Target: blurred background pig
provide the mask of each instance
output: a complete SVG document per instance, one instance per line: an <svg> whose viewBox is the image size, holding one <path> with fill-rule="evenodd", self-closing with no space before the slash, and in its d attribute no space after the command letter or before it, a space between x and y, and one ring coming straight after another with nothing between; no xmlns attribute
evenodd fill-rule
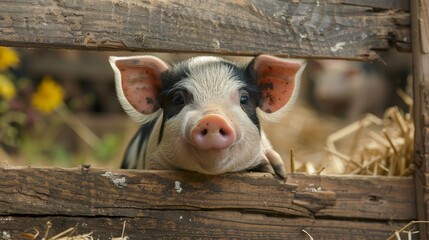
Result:
<svg viewBox="0 0 429 240"><path fill-rule="evenodd" d="M365 113L371 113L381 117L385 109L391 106L398 106L402 109L407 109L405 104L397 93L398 89L405 90L407 85L407 78L410 72L410 59L406 55L395 52L382 55L384 62L379 62L373 63L339 60L315 60L309 61L309 65L306 73L307 82L306 97L311 105L321 113L353 121L357 119Z"/></svg>

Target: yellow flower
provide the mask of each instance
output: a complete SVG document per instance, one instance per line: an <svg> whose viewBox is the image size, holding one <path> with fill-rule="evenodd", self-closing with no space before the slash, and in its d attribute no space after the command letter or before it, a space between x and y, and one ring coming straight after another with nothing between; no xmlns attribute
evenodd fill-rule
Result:
<svg viewBox="0 0 429 240"><path fill-rule="evenodd" d="M59 85L50 77L44 77L41 82L37 90L32 97L32 105L37 109L44 113L50 113L53 111L63 103L64 96L64 92L60 85Z"/></svg>
<svg viewBox="0 0 429 240"><path fill-rule="evenodd" d="M16 96L16 90L14 85L11 81L11 80L2 75L0 75L0 97L3 97L4 99L9 100Z"/></svg>
<svg viewBox="0 0 429 240"><path fill-rule="evenodd" d="M2 71L6 70L10 67L15 68L17 67L20 61L17 52L10 48L4 47L0 47L0 71Z"/></svg>

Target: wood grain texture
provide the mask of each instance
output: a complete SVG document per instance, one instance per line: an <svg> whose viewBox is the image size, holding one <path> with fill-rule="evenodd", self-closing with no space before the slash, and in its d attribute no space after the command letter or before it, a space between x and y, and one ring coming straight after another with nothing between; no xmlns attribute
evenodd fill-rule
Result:
<svg viewBox="0 0 429 240"><path fill-rule="evenodd" d="M410 50L410 16L408 10L408 0L331 0L325 1L311 0L303 1L289 0L285 1L259 0L190 1L178 0L169 1L105 0L96 1L84 0L69 1L59 0L47 0L41 1L25 0L19 1L5 0L0 2L0 45L13 46L106 50L184 52L241 55L253 55L264 53L287 57L315 57L326 58L371 59L377 58L374 49L387 49L394 47L404 50Z"/></svg>
<svg viewBox="0 0 429 240"><path fill-rule="evenodd" d="M52 215L134 217L143 217L146 210L233 210L275 214L283 216L312 218L317 217L386 220L409 220L415 217L413 180L409 178L334 177L308 176L300 174L289 175L287 181L280 180L269 174L258 173L246 174L230 174L218 176L207 176L184 172L130 170L76 169L15 167L0 168L0 215L26 214L31 215Z"/></svg>
<svg viewBox="0 0 429 240"><path fill-rule="evenodd" d="M293 218L269 216L252 213L246 213L223 211L158 211L145 211L145 217L127 218L110 218L102 217L92 218L52 216L48 217L30 217L26 216L16 217L0 217L0 233L6 233L13 239L22 239L21 234L36 227L43 237L47 221L52 221L52 228L49 235L51 237L71 227L78 226L78 233L83 234L93 232L94 239L110 239L114 237L120 237L122 233L123 221L126 221L125 235L132 239L211 239L215 238L234 239L310 239L300 229L306 230L316 240L325 239L385 239L407 222L383 221L318 220L305 218Z"/></svg>
<svg viewBox="0 0 429 240"><path fill-rule="evenodd" d="M334 217L380 219L399 219L403 220L410 219L414 219L416 215L415 206L415 194L412 178L384 177L346 176L309 176L301 174L294 174L288 179L291 183L295 182L299 183L298 192L302 188L318 188L336 193L336 204L331 207L326 207L315 213L315 217Z"/></svg>
<svg viewBox="0 0 429 240"><path fill-rule="evenodd" d="M414 101L413 116L415 127L414 160L416 166L416 170L414 176L416 188L416 194L417 216L419 220L429 221L429 208L428 204L429 194L429 54L428 50L429 34L429 0L411 0L412 24L412 41L413 47L412 51L413 71L413 99ZM429 229L427 224L420 224L420 239L429 239Z"/></svg>

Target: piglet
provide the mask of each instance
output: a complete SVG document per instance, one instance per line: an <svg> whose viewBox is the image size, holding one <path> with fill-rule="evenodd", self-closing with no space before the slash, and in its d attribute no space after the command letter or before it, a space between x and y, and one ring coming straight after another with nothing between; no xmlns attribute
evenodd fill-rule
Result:
<svg viewBox="0 0 429 240"><path fill-rule="evenodd" d="M405 110L407 107L397 93L398 88L405 89L408 72L407 65L406 56L404 60L396 60L392 59L387 61L389 65L385 66L381 63L367 63L350 61L334 60L316 60L310 62L306 72L309 79L309 98L310 102L319 112L343 118L349 121L355 121L368 112L381 117L387 108L395 105Z"/></svg>
<svg viewBox="0 0 429 240"><path fill-rule="evenodd" d="M110 57L109 61L115 73L116 88L119 100L126 113L142 125L128 147L122 167L130 169L181 169L211 175L241 171L259 171L275 173L284 179L286 176L284 163L280 156L272 147L260 125L260 117L273 119L284 114L296 98L301 75L306 63L302 61L288 61L267 55L259 55L246 65L238 64L216 57L195 57L172 66L153 56Z"/></svg>

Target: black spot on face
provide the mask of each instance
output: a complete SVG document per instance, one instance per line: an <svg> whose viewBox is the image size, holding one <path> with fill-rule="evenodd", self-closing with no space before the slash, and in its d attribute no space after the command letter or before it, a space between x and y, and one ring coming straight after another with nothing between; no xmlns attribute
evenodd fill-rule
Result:
<svg viewBox="0 0 429 240"><path fill-rule="evenodd" d="M259 98L259 93L253 89L244 87L246 88L241 89L239 93L241 94L245 91L245 95L249 97L248 98L246 102L246 104L240 104L240 105L242 109L253 123L257 126L258 129L260 129L260 125L259 120L256 113L256 107L258 106Z"/></svg>
<svg viewBox="0 0 429 240"><path fill-rule="evenodd" d="M193 96L188 91L181 89L175 89L177 90L170 91L166 94L161 94L161 107L164 111L164 115L166 121L167 120L177 115L186 105L191 103L193 100ZM177 100L178 96L180 96L180 101Z"/></svg>
<svg viewBox="0 0 429 240"><path fill-rule="evenodd" d="M165 122L180 113L185 106L193 101L193 99L192 95L188 92L182 89L178 89L171 91L167 91L160 94L161 103L161 107L163 110L163 117L160 131L158 139L158 144L161 142L163 134L164 126ZM176 99L177 99L177 94L180 94L183 98L183 105L181 101L179 105Z"/></svg>
<svg viewBox="0 0 429 240"><path fill-rule="evenodd" d="M189 76L186 74L189 72L189 68L187 67L186 62L177 64L175 68L167 70L161 73L161 88L159 96L160 102L160 106L163 110L163 118L161 124L158 140L158 144L161 142L163 134L165 122L169 119L175 116L182 110L185 105L181 106L177 106L173 101L175 92L181 89L174 89L174 85ZM188 96L188 100L192 99L192 95L186 94L190 96Z"/></svg>

